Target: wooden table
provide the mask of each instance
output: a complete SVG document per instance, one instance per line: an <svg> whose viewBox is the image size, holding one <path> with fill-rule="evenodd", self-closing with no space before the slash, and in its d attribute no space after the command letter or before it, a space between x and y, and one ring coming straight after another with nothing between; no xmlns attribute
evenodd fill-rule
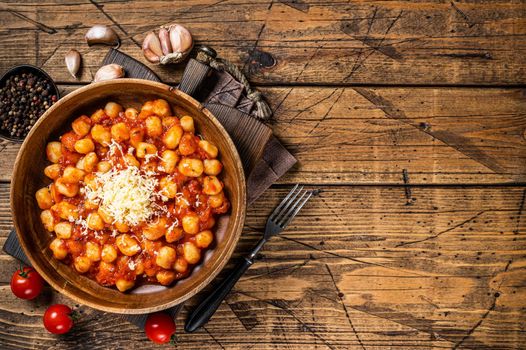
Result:
<svg viewBox="0 0 526 350"><path fill-rule="evenodd" d="M94 24L112 25L123 40L121 50L146 63L139 48L146 32L162 24L178 22L190 28L197 41L213 46L221 56L237 63L266 96L276 114L272 124L275 133L298 158L300 163L251 206L236 256L247 250L259 237L267 216L283 195L297 182L324 191L307 205L288 230L268 243L259 259L238 284L205 328L192 335L179 331L179 349L330 349L431 348L513 349L526 348L526 205L526 5L521 1L414 1L329 2L305 0L261 1L42 1L0 4L0 71L19 63L38 64L51 74L65 93L90 82L107 49L85 45L84 34ZM75 305L51 290L33 303L16 299L9 290L9 280L18 263L6 254L0 255L0 348L155 348L135 326L81 306L83 315L75 333L58 338L44 331L40 317L48 304L59 301ZM0 244L4 242L12 225L9 206L9 180L19 144L1 142L0 155ZM72 79L64 65L64 54L73 47L83 54L84 66L80 80ZM178 83L183 66L154 69L165 82ZM187 307L176 321L181 330L187 313Z"/></svg>

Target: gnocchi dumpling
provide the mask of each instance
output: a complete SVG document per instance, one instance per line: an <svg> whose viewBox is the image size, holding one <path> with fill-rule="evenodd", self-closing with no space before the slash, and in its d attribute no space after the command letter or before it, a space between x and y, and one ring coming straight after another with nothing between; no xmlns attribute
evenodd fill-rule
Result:
<svg viewBox="0 0 526 350"><path fill-rule="evenodd" d="M169 102L162 98L144 102L141 107L121 105L112 100L90 115L79 115L72 121L70 130L46 144L45 155L49 163L43 171L49 182L35 192L35 201L41 210L40 219L44 228L52 237L49 243L49 249L55 259L64 261L75 271L95 280L103 286L112 286L122 292L126 292L145 279L167 286L188 275L193 267L201 261L204 250L210 248L214 241L213 229L218 215L228 210L229 202L220 176L224 164L218 159L219 149L215 144L196 132L199 128L192 116L178 115L179 107L173 110Z"/></svg>

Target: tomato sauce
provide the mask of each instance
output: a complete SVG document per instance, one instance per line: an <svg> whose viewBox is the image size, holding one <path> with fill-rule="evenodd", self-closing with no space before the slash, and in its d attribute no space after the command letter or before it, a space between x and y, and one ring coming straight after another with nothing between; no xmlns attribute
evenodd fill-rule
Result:
<svg viewBox="0 0 526 350"><path fill-rule="evenodd" d="M54 203L50 209L54 223L69 222L72 227L69 238L59 238L58 231L55 240L60 239L63 243L56 246L67 251L67 255L62 258L63 262L104 286L116 286L121 290L128 289L130 284L159 283L167 285L178 279L186 277L191 271L193 264L188 263L188 268L176 268L174 258L195 261L195 254L207 248L201 245L208 240L195 238L214 227L217 216L227 212L230 205L225 195L221 205L212 208L209 202L210 194L222 191L222 184L205 186L203 180L208 175L182 174L186 170L175 167L175 171L167 174L160 165L164 160L160 157L165 150L174 151L178 159L188 158L202 161L213 158L199 146L200 137L194 134L193 130L185 130L177 149L169 148L163 139L168 130L173 127L182 128L182 123L178 117L157 115L151 111L141 111L137 118L129 118L123 111L112 117L99 110L92 115L90 128L97 124L102 125L104 132L111 130L113 145L117 141L118 147L99 143L100 136L91 132L81 136L72 131L66 132L60 139L62 147L58 162L62 176L66 168L76 167L83 170L86 182L71 183L70 179L59 178L49 187ZM160 196L152 199L152 208L161 208L146 221L134 226L118 227L113 219L102 223L98 230L91 227L90 217L105 218L100 216L99 203L88 205L87 195L88 175L97 177L96 164L90 164L94 172L87 171L86 164L81 164L86 155L75 152L75 143L83 138L93 140L97 163L102 161L111 163L113 169L121 170L133 165L125 157L130 155L137 160L141 171L157 180L175 184L176 193L164 198ZM172 118L163 124L161 136L147 136L154 134L145 121L145 117ZM145 142L156 147L156 154L145 158L138 158L137 142ZM118 123L124 123L129 131L129 139L116 141L112 126ZM125 254L119 242L123 236L140 247L134 255ZM158 228L163 233L160 238L153 240L146 238L145 231L156 225L163 218L165 225ZM64 195L56 181L61 179L70 190L79 187L78 193L73 196ZM61 201L75 207L74 215L67 215L57 205ZM183 219L195 216L199 219L193 226L184 227ZM198 247L188 251L183 247L186 242ZM175 253L167 256L159 256L162 250ZM155 109L156 104L163 105L162 99L151 102ZM173 268L167 269L158 265L164 265L168 262ZM194 153L184 155L179 148ZM90 244L96 248L90 252L87 248ZM59 252L53 250L55 257L62 256ZM164 193L159 184L157 192ZM87 263L90 268L82 272ZM168 242L167 237L176 240Z"/></svg>

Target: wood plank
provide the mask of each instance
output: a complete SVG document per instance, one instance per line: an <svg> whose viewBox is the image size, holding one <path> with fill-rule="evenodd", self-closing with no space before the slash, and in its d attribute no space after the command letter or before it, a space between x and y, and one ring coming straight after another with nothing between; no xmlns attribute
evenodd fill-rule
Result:
<svg viewBox="0 0 526 350"><path fill-rule="evenodd" d="M418 187L412 189L413 201L408 206L404 187L372 186L327 186L319 196L312 199L283 235L270 241L255 264L241 280L205 329L195 334L179 334L179 347L186 349L219 348L236 349L301 349L318 347L322 349L374 349L386 347L421 349L461 348L492 349L521 349L526 345L525 314L526 247L524 209L526 187L452 187L438 188ZM85 308L78 331L68 336L57 338L46 333L41 325L41 315L49 302L65 300L51 292L34 303L18 300L12 296L7 285L9 275L16 265L12 258L0 255L0 343L2 347L63 348L81 345L100 349L111 343L115 347L153 347L137 329L106 314L101 316ZM236 256L247 250L259 237L267 216L289 188L281 187L269 190L251 208ZM3 183L0 187L0 236L5 237L9 229L8 185ZM177 323L181 330L187 310L178 317Z"/></svg>
<svg viewBox="0 0 526 350"><path fill-rule="evenodd" d="M94 24L112 25L123 39L122 51L144 62L139 46L146 32L163 24L178 22L190 28L197 42L211 45L224 57L239 65L254 83L263 84L480 84L488 85L525 84L526 22L526 4L513 0L464 2L421 1L322 2L314 0L290 1L156 1L154 6L148 1L92 1L88 2L47 0L0 4L0 21L3 25L0 31L0 72L15 64L30 63L42 66L59 82L76 82L64 68L64 55L70 48L76 48L83 54L84 68L80 81L89 83L107 50L100 47L87 48L83 34ZM183 67L154 68L164 81L177 82Z"/></svg>
<svg viewBox="0 0 526 350"><path fill-rule="evenodd" d="M526 106L524 89L426 88L294 88L269 88L265 92L276 113L274 131L299 160L298 168L288 173L281 181L285 183L303 182L340 184L345 183L379 183L398 184L408 182L419 184L442 184L524 182L526 178Z"/></svg>
<svg viewBox="0 0 526 350"><path fill-rule="evenodd" d="M486 184L526 182L526 102L524 89L424 88L384 88L274 87L261 89L275 111L275 118L272 124L275 133L300 161L279 183L362 184L404 184L404 168L407 173L406 182L413 184ZM2 142L0 149L0 180L9 181L19 145L9 142ZM76 86L66 85L61 87L65 94L72 91Z"/></svg>

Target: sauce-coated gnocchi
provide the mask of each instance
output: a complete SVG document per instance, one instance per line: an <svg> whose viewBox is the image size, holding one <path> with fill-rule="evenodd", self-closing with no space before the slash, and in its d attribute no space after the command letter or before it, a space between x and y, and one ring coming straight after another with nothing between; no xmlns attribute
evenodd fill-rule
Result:
<svg viewBox="0 0 526 350"><path fill-rule="evenodd" d="M220 178L223 166L217 158L220 152L214 144L196 134L197 126L191 116L175 116L167 100L146 101L141 109L127 108L111 101L91 115L81 115L72 121L71 130L62 135L59 141L48 142L45 154L50 163L43 172L52 182L35 193L36 202L41 209L41 222L51 237L49 247L54 258L61 260L77 271L105 286L113 286L123 292L143 283L156 283L167 285L187 276L194 265L199 263L204 252L214 241L214 227L217 216L228 211L230 204L224 192L224 185Z"/></svg>

